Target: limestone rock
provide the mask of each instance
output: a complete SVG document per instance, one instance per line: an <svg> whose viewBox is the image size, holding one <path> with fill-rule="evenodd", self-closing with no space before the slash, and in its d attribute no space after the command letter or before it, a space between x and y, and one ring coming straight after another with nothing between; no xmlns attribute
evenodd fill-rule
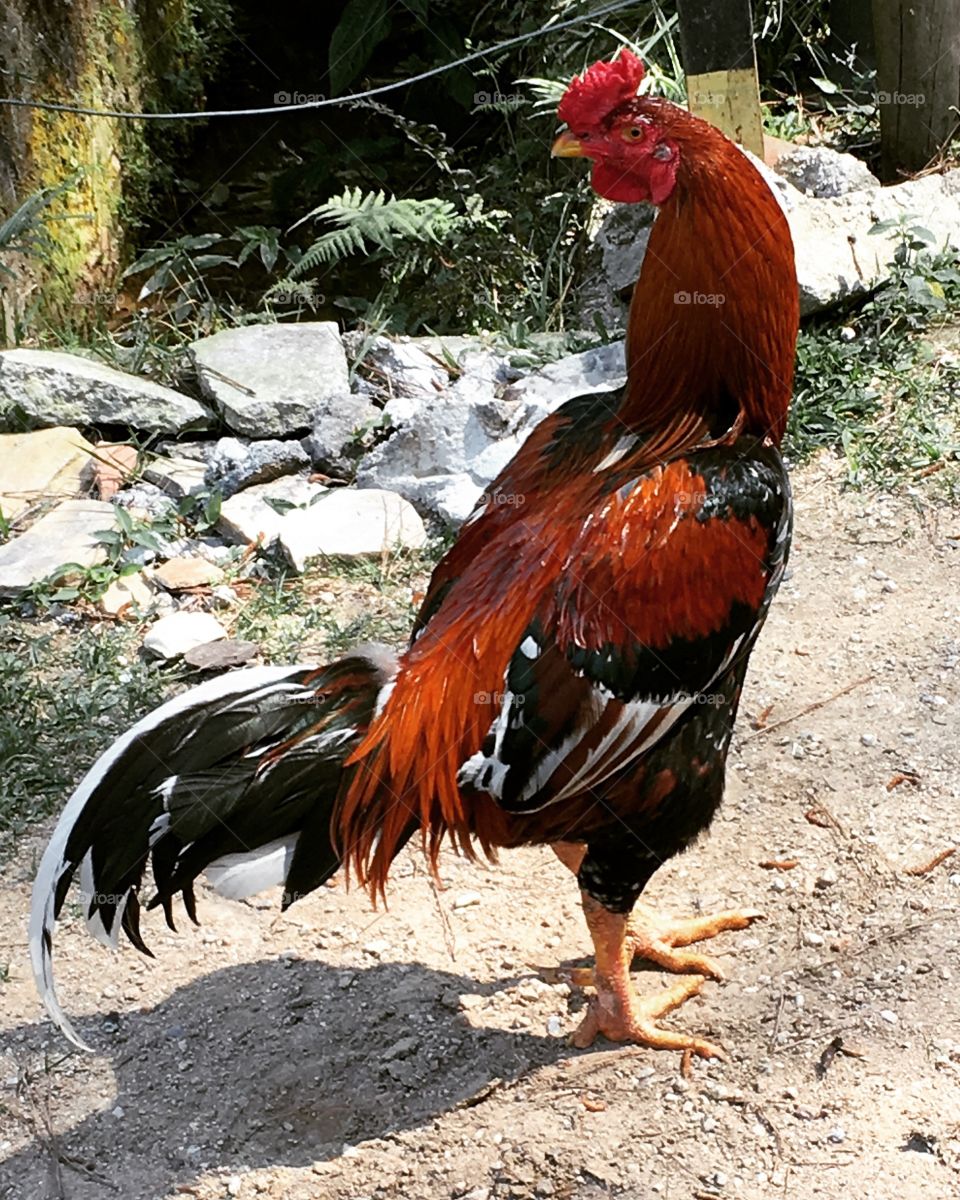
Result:
<svg viewBox="0 0 960 1200"><path fill-rule="evenodd" d="M226 437L217 442L207 461L205 479L207 485L218 490L225 499L246 487L296 472L310 465L310 456L298 440L263 440L244 443L233 437Z"/></svg>
<svg viewBox="0 0 960 1200"><path fill-rule="evenodd" d="M807 195L753 159L773 188L786 214L795 248L802 315L808 315L857 295L865 295L888 278L898 235L895 228L874 236L869 230L880 221L911 215L907 224L916 224L933 232L937 248L960 241L960 168L888 187L862 186L837 196ZM578 295L585 315L599 310L608 328L622 328L626 318L629 288L638 276L649 231L649 218L640 205L620 205L603 216L596 229L591 267Z"/></svg>
<svg viewBox="0 0 960 1200"><path fill-rule="evenodd" d="M203 558L182 556L170 559L154 571L151 578L169 591L176 592L194 588L213 585L222 582L224 574L221 568Z"/></svg>
<svg viewBox="0 0 960 1200"><path fill-rule="evenodd" d="M130 607L135 611L145 609L150 605L153 598L153 591L141 571L133 574L122 576L111 583L98 601L98 608L107 615L117 616Z"/></svg>
<svg viewBox="0 0 960 1200"><path fill-rule="evenodd" d="M162 618L153 625L144 639L144 648L154 655L167 659L176 658L197 647L226 637L227 633L223 626L209 613L179 611Z"/></svg>
<svg viewBox="0 0 960 1200"><path fill-rule="evenodd" d="M567 400L579 394L617 387L625 376L622 341L561 359L515 382L506 357L491 354L470 364L471 368L442 393L415 401L401 397L388 403L384 412L396 428L389 438L362 458L357 477L361 487L382 487L396 492L449 525L457 528L469 514L478 498L514 455L537 423ZM522 505L523 497L510 497L503 502Z"/></svg>
<svg viewBox="0 0 960 1200"><path fill-rule="evenodd" d="M64 564L75 563L82 567L97 565L106 559L105 549L96 536L99 532L116 527L113 506L108 503L86 499L64 501L34 524L24 533L0 547L0 596L14 597L20 595L32 585L50 577Z"/></svg>
<svg viewBox="0 0 960 1200"><path fill-rule="evenodd" d="M121 372L88 358L56 351L17 349L0 352L0 428L21 428L17 414L22 411L29 427L114 424L127 425L138 430L174 433L208 428L216 422L213 413L203 403L149 380Z"/></svg>
<svg viewBox="0 0 960 1200"><path fill-rule="evenodd" d="M302 572L309 558L336 555L359 556L375 555L400 548L420 548L428 541L423 522L412 506L403 497L391 492L377 489L361 490L341 488L330 491L307 509L293 509L283 517L279 534L279 544L292 566Z"/></svg>
<svg viewBox="0 0 960 1200"><path fill-rule="evenodd" d="M190 457L158 457L149 462L143 473L144 479L175 499L180 499L204 491L206 486L206 466Z"/></svg>
<svg viewBox="0 0 960 1200"><path fill-rule="evenodd" d="M336 322L307 322L295 324L255 325L226 330L193 343L190 349L203 393L213 401L228 427L236 433L256 438L275 437L309 430L316 405L326 397L350 390L347 363Z"/></svg>
<svg viewBox="0 0 960 1200"><path fill-rule="evenodd" d="M371 403L368 397L358 394L344 393L321 400L314 412L312 433L303 443L316 469L336 477L350 479L355 473L357 462L363 451L362 441L357 436L381 420L381 410Z"/></svg>
<svg viewBox="0 0 960 1200"><path fill-rule="evenodd" d="M18 433L0 434L0 508L6 521L12 521L40 499L76 497L81 492L83 473L92 461L93 446L76 429L58 426L51 428Z"/></svg>
<svg viewBox="0 0 960 1200"><path fill-rule="evenodd" d="M256 642L228 639L203 644L187 651L184 655L185 662L199 669L205 670L224 671L246 664L259 653L260 648Z"/></svg>
<svg viewBox="0 0 960 1200"><path fill-rule="evenodd" d="M835 197L857 190L879 187L879 181L862 161L851 154L841 153L826 147L795 146L780 155L775 164L775 171L806 195L817 197Z"/></svg>
<svg viewBox="0 0 960 1200"><path fill-rule="evenodd" d="M275 541L280 531L286 512L300 505L306 505L326 494L328 490L319 484L311 483L305 476L289 476L264 484L251 486L226 500L222 506L218 526L219 531L226 540L234 544L247 545L261 541L263 546L268 546Z"/></svg>

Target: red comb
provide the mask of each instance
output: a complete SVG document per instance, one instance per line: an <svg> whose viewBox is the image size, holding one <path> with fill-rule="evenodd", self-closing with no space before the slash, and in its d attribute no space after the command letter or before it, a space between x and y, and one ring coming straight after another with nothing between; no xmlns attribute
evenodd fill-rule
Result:
<svg viewBox="0 0 960 1200"><path fill-rule="evenodd" d="M627 48L622 48L617 58L613 62L603 61L595 63L580 76L574 78L561 100L558 110L558 118L573 129L595 125L621 104L635 96L645 73L643 62Z"/></svg>

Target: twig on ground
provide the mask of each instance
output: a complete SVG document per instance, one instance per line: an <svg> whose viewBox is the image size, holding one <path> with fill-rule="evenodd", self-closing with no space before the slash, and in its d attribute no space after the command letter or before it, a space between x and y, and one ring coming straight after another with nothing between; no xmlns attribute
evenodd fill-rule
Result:
<svg viewBox="0 0 960 1200"><path fill-rule="evenodd" d="M822 699L815 701L799 710L795 713L770 724L766 724L743 737L740 742L745 742L761 735L769 733L801 717L819 709L841 697L853 690L873 680L875 676L871 673L852 682L836 692Z"/></svg>
<svg viewBox="0 0 960 1200"><path fill-rule="evenodd" d="M948 859L955 853L956 847L949 847L935 856L930 860L922 864L906 868L904 873L913 876L923 876L932 872L935 868Z"/></svg>

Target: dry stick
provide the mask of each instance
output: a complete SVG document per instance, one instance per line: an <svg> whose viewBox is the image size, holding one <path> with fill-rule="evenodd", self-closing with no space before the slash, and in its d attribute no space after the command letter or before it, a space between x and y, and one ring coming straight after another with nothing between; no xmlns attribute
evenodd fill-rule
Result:
<svg viewBox="0 0 960 1200"><path fill-rule="evenodd" d="M955 852L956 847L950 847L941 852L926 863L904 869L906 874L913 876L922 876L929 873L942 863L951 857Z"/></svg>
<svg viewBox="0 0 960 1200"><path fill-rule="evenodd" d="M851 683L829 696L813 702L789 716L785 717L778 721L749 733L740 739L741 744L750 740L755 737L771 732L807 714L823 707L853 690L873 680L876 676L872 673Z"/></svg>
<svg viewBox="0 0 960 1200"><path fill-rule="evenodd" d="M456 962L455 938L449 918L442 904L435 878L430 878L430 885L434 898L443 929L445 945L451 960Z"/></svg>

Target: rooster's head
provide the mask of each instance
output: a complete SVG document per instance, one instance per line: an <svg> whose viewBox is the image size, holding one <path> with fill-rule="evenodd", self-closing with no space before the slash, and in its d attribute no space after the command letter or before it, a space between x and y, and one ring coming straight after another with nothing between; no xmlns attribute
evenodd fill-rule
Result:
<svg viewBox="0 0 960 1200"><path fill-rule="evenodd" d="M689 114L662 99L637 94L645 72L641 60L625 48L614 61L600 61L572 80L559 105L558 116L568 127L553 144L552 155L566 157L587 157L593 160L592 186L596 192L607 199L625 202L650 201L659 205L667 201L674 191L681 155L682 119Z"/></svg>

